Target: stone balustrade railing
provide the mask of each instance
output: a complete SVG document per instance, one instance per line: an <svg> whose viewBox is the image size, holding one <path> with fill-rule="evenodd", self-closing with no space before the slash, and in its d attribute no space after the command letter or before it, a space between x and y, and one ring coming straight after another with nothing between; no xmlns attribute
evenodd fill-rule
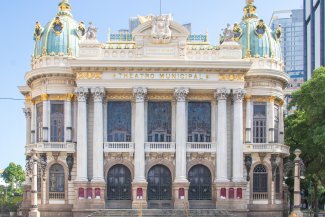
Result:
<svg viewBox="0 0 325 217"><path fill-rule="evenodd" d="M173 142L146 142L145 145L145 152L175 152L176 144Z"/></svg>
<svg viewBox="0 0 325 217"><path fill-rule="evenodd" d="M253 200L268 200L268 193L266 192L267 193L261 192L263 193L255 192L253 194Z"/></svg>
<svg viewBox="0 0 325 217"><path fill-rule="evenodd" d="M134 143L132 142L105 142L104 145L104 152L108 153L109 152L134 152Z"/></svg>
<svg viewBox="0 0 325 217"><path fill-rule="evenodd" d="M30 153L33 149L34 150L37 152L41 152L56 151L71 153L77 152L76 151L76 145L75 143L67 142L39 142L41 143L31 144L25 146L26 153Z"/></svg>
<svg viewBox="0 0 325 217"><path fill-rule="evenodd" d="M216 152L216 143L204 142L191 142L187 143L187 152Z"/></svg>
<svg viewBox="0 0 325 217"><path fill-rule="evenodd" d="M271 153L276 153L288 155L290 154L290 147L279 143L255 143L251 144L245 144L244 147L244 153L254 153L258 152Z"/></svg>
<svg viewBox="0 0 325 217"><path fill-rule="evenodd" d="M65 198L65 193L63 192L50 192L49 195L49 199L58 200L64 200Z"/></svg>

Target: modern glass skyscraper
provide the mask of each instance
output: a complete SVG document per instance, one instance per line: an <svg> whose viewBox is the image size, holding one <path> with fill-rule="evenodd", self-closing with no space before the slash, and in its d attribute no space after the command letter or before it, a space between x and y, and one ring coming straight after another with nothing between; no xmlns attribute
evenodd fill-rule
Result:
<svg viewBox="0 0 325 217"><path fill-rule="evenodd" d="M324 12L325 8L325 4L324 0L304 0L304 23L305 29L304 27L305 34L304 41L305 59L304 66L305 64L306 77L307 79L311 78L313 70L325 64L324 46L325 46L324 39L325 41L324 29L325 21Z"/></svg>
<svg viewBox="0 0 325 217"><path fill-rule="evenodd" d="M277 31L276 30L280 24L282 31L281 39L281 43L283 58L285 66L285 71L289 74L290 78L288 89L289 91L293 91L299 88L305 79L304 66L303 35L304 37L303 20L303 9L299 9L295 10L274 11L271 20L271 27L273 31Z"/></svg>

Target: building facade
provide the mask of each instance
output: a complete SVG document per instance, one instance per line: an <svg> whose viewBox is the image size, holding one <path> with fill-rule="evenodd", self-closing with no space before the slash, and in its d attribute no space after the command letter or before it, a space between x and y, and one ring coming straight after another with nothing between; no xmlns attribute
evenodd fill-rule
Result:
<svg viewBox="0 0 325 217"><path fill-rule="evenodd" d="M304 0L304 45L305 57L304 62L306 74L306 79L310 79L312 75L313 70L321 66L325 66L325 58L324 51L325 42L324 44L325 37L324 33L325 17L324 15L325 3L323 0Z"/></svg>
<svg viewBox="0 0 325 217"><path fill-rule="evenodd" d="M97 29L91 24L87 27L73 19L69 2L64 0L60 3L58 14L44 27L37 21L34 32L35 47L30 71L25 74L26 85L19 88L25 98L27 179L25 186L23 208L25 215L37 216L38 210L42 216L85 216L99 209L185 209L222 209L243 216L282 216L287 207L286 191L283 185L283 159L289 155L289 147L284 145L283 107L284 91L288 82L288 76L284 71L280 43L281 29L274 32L257 16L254 1L246 0L242 22L225 29L221 46L210 45L206 35L191 35L183 26L163 15L155 16L138 26L131 35L124 36L111 34L109 42L101 43L96 40Z"/></svg>

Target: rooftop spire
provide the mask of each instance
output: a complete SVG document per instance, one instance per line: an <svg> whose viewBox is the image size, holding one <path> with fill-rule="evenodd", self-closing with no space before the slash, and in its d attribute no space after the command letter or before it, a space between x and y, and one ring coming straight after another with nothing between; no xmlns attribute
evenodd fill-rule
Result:
<svg viewBox="0 0 325 217"><path fill-rule="evenodd" d="M245 0L246 2L246 6L244 8L244 15L243 20L245 19L254 18L258 18L258 16L256 14L256 6L254 5L254 1L256 0Z"/></svg>

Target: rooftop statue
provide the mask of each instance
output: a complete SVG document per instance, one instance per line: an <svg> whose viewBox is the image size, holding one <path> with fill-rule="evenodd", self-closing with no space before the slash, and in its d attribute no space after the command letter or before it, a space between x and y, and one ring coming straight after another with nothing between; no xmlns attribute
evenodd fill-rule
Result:
<svg viewBox="0 0 325 217"><path fill-rule="evenodd" d="M246 0L246 4L249 5L254 5L254 0Z"/></svg>
<svg viewBox="0 0 325 217"><path fill-rule="evenodd" d="M162 15L154 17L153 16L152 23L152 29L151 34L154 43L167 43L169 42L171 38L170 21L170 17L167 15Z"/></svg>
<svg viewBox="0 0 325 217"><path fill-rule="evenodd" d="M98 29L91 23L93 22L89 22L89 25L86 32L86 39L89 40L96 40L97 38L96 39L96 34Z"/></svg>
<svg viewBox="0 0 325 217"><path fill-rule="evenodd" d="M223 33L222 38L222 42L224 42L233 41L234 39L234 33L232 29L230 24L227 24L227 27L224 29L222 29Z"/></svg>

